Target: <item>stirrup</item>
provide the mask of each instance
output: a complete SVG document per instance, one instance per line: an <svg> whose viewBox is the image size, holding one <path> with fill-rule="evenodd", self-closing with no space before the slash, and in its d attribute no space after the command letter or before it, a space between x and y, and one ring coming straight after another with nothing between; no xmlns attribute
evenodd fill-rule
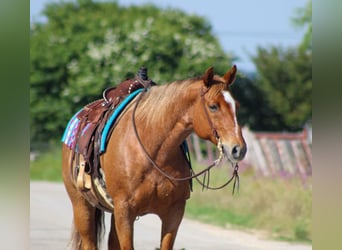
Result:
<svg viewBox="0 0 342 250"><path fill-rule="evenodd" d="M79 172L78 172L76 184L77 184L77 188L80 190L88 189L89 191L91 188L91 176L85 172L86 161L82 161L79 168Z"/></svg>

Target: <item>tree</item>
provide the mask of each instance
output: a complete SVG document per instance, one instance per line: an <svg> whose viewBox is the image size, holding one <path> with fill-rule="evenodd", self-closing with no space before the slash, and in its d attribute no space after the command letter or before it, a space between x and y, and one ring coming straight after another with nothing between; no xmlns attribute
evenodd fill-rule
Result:
<svg viewBox="0 0 342 250"><path fill-rule="evenodd" d="M96 2L89 0L79 0L75 2L65 2L48 4L43 11L48 21L44 23L34 23L31 27L31 49L30 53L31 71L30 75L31 141L59 138L62 134L68 119L78 110L86 104L101 97L102 90L110 86L114 86L129 77L133 76L142 64L148 68L150 77L157 83L163 83L195 76L202 74L205 69L211 65L215 66L215 71L222 74L231 65L231 57L225 54L206 19L195 15L188 15L177 9L159 9L152 5L121 7L115 2Z"/></svg>
<svg viewBox="0 0 342 250"><path fill-rule="evenodd" d="M258 102L253 106L249 106L249 112L254 118L254 114L258 114L249 125L253 128L260 128L264 130L300 130L307 121L311 119L312 113L312 104L311 102L312 90L312 2L313 1L309 0L305 7L298 9L295 16L292 20L297 27L306 27L307 30L301 43L298 47L285 49L278 47L263 48L259 47L256 56L252 58L257 68L256 86L248 85L253 88L255 87L260 91L254 91L255 95L254 101Z"/></svg>
<svg viewBox="0 0 342 250"><path fill-rule="evenodd" d="M286 50L279 48L273 47L269 49L258 48L257 56L252 59L256 65L258 73L257 84L261 91L269 107L270 114L268 118L272 117L263 129L272 130L297 130L301 129L307 120L311 118L312 114L312 105L311 101L312 91L312 54L296 48L290 48Z"/></svg>
<svg viewBox="0 0 342 250"><path fill-rule="evenodd" d="M278 130L283 124L279 122L281 120L278 114L271 108L262 91L260 87L258 86L257 81L252 80L253 77L249 77L241 75L239 75L236 80L236 81L232 86L232 92L234 96L238 101L240 105L237 114L240 125L243 126L247 125L250 129L255 130Z"/></svg>
<svg viewBox="0 0 342 250"><path fill-rule="evenodd" d="M297 9L295 17L292 20L295 26L302 28L306 28L306 31L301 44L300 45L300 49L311 52L312 48L312 0L309 0L306 5L305 7Z"/></svg>

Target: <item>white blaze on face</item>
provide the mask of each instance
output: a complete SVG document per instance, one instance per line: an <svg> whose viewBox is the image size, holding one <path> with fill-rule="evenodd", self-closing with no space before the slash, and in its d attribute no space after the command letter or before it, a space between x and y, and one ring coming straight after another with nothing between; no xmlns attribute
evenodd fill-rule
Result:
<svg viewBox="0 0 342 250"><path fill-rule="evenodd" d="M235 134L238 135L238 125L236 115L236 105L235 101L229 91L222 91L223 97L224 95L224 99L231 107L233 112L235 127Z"/></svg>

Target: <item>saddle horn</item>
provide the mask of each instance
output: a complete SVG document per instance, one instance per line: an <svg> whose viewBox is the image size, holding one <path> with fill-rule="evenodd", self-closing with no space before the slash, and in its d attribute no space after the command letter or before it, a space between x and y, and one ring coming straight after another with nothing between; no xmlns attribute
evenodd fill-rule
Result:
<svg viewBox="0 0 342 250"><path fill-rule="evenodd" d="M137 76L143 80L145 81L148 80L147 68L143 66L138 70Z"/></svg>

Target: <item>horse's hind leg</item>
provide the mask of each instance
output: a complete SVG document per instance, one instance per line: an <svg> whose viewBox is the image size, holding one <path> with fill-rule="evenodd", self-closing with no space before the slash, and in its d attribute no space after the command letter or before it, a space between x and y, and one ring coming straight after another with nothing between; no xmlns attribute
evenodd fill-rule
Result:
<svg viewBox="0 0 342 250"><path fill-rule="evenodd" d="M168 210L165 214L160 216L160 217L162 221L162 231L161 246L161 250L172 250L175 240L177 234L178 228L182 220L184 214L185 204L185 200L184 202L180 202L176 204Z"/></svg>
<svg viewBox="0 0 342 250"><path fill-rule="evenodd" d="M72 241L72 250L96 250L99 241L98 236L101 232L103 220L103 212L90 205L90 204L74 186L74 185L65 178L64 181L66 189L71 201L73 209L74 230L71 241Z"/></svg>
<svg viewBox="0 0 342 250"><path fill-rule="evenodd" d="M75 188L75 192L68 191L70 198L72 202L73 209L74 229L72 241L74 250L94 250L98 249L97 246L98 239L97 238L98 223L97 222L101 223L102 217L102 212L90 205L79 192Z"/></svg>
<svg viewBox="0 0 342 250"><path fill-rule="evenodd" d="M71 241L73 242L72 249L77 250L93 250L98 249L97 246L100 241L100 237L97 237L102 233L103 219L103 212L95 208L89 204L82 195L76 188L73 184L70 175L70 170L69 166L70 158L70 151L65 147L63 147L62 154L63 157L62 164L63 169L62 170L63 178L65 187L71 201L73 209L74 226L74 230Z"/></svg>

